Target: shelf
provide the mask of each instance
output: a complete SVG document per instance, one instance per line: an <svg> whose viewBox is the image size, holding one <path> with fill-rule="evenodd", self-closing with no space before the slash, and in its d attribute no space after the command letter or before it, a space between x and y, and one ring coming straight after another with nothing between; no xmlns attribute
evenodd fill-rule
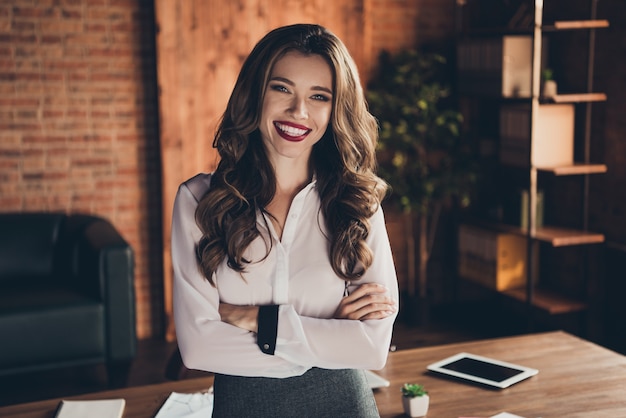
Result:
<svg viewBox="0 0 626 418"><path fill-rule="evenodd" d="M548 243L555 247L572 246L579 245L603 243L605 239L604 234L574 229L552 226L537 227L532 238L542 242ZM470 225L474 225L481 228L524 236L528 236L528 230L514 225L472 218L464 222Z"/></svg>
<svg viewBox="0 0 626 418"><path fill-rule="evenodd" d="M513 28L502 26L498 27L482 28L477 28L477 27L469 29L461 33L462 36L469 37L480 37L489 38L505 36L510 35L532 35L532 28Z"/></svg>
<svg viewBox="0 0 626 418"><path fill-rule="evenodd" d="M577 20L575 21L556 21L551 25L547 25L542 28L543 30L548 31L557 30L555 31L564 30L594 29L601 28L605 28L609 27L609 20Z"/></svg>
<svg viewBox="0 0 626 418"><path fill-rule="evenodd" d="M604 235L592 232L566 228L562 228L554 226L544 226L540 228L537 228L531 236L537 240L549 243L556 247L564 247L573 245L596 244L600 244L604 242ZM525 234L526 234L526 230L517 228Z"/></svg>
<svg viewBox="0 0 626 418"><path fill-rule="evenodd" d="M555 227L543 226L545 227L537 228L533 237L538 240L550 243L556 247L600 243L604 242L604 236L603 234L586 231Z"/></svg>
<svg viewBox="0 0 626 418"><path fill-rule="evenodd" d="M568 30L583 30L609 28L610 25L608 20L600 19L595 20L583 20L561 21L556 21L551 24L547 24L542 26L541 30L545 32L554 32ZM463 33L467 36L495 36L516 35L525 34L532 35L532 27L521 27L513 28L505 26L499 26L501 27L481 28L472 28Z"/></svg>
<svg viewBox="0 0 626 418"><path fill-rule="evenodd" d="M606 101L607 97L605 93L575 93L573 94L559 94L548 99L541 99L542 102L549 103L574 103L593 102Z"/></svg>
<svg viewBox="0 0 626 418"><path fill-rule="evenodd" d="M544 227L536 228L535 233L530 236L537 240L548 243L555 247L569 246L600 243L604 242L604 235L599 233L552 226L542 226ZM527 229L523 229L515 226L506 225L501 228L515 234L527 235L528 233Z"/></svg>
<svg viewBox="0 0 626 418"><path fill-rule="evenodd" d="M588 307L585 303L572 299L541 289L537 288L533 290L532 306L537 308L552 315L580 312L585 311ZM510 289L502 292L504 295L525 303L527 302L526 295L526 289L522 288L518 289Z"/></svg>
<svg viewBox="0 0 626 418"><path fill-rule="evenodd" d="M548 167L537 167L537 169L541 171L550 172L557 176L579 175L592 174L598 174L607 172L607 166L604 164L575 164L570 166Z"/></svg>

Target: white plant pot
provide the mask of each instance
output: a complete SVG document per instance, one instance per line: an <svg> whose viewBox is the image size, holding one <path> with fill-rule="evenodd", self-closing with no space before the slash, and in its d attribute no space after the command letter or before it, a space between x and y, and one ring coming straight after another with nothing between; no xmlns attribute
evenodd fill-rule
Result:
<svg viewBox="0 0 626 418"><path fill-rule="evenodd" d="M429 402L429 395L422 395L424 396L411 397L413 398L402 396L403 406L405 414L413 418L418 417L422 417L426 416L428 410Z"/></svg>
<svg viewBox="0 0 626 418"><path fill-rule="evenodd" d="M551 98L556 96L557 94L557 85L556 81L552 80L548 80L543 82L543 97L547 98Z"/></svg>

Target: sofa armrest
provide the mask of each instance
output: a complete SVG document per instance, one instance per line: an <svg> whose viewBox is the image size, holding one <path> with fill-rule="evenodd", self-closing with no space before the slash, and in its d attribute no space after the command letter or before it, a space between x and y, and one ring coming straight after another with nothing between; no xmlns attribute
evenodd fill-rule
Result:
<svg viewBox="0 0 626 418"><path fill-rule="evenodd" d="M127 360L133 357L136 351L135 307L134 276L134 254L132 248L109 222L103 219L98 219L86 226L82 232L81 260L92 260L93 265L86 267L83 263L79 276L86 277L96 275L100 294L105 306L108 360L113 362Z"/></svg>

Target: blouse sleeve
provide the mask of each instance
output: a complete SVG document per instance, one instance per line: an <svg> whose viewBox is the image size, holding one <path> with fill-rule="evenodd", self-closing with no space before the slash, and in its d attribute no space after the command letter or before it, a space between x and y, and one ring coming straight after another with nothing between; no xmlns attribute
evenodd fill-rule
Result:
<svg viewBox="0 0 626 418"><path fill-rule="evenodd" d="M219 311L219 295L217 289L208 282L200 270L196 259L195 247L201 236L201 232L195 221L195 210L198 202L184 183L179 187L174 204L171 235L173 278L173 302L177 339L183 361L187 368L235 375L248 376L280 377L302 374L307 368L279 357L264 354L257 346L255 334L220 321Z"/></svg>
<svg viewBox="0 0 626 418"><path fill-rule="evenodd" d="M357 368L375 370L381 369L385 365L390 346L393 326L398 311L386 318L362 321L343 319L322 319L299 316L291 305L281 305L279 311L277 341L274 355L297 364L333 369L340 368ZM371 220L371 228L367 242L374 254L373 263L360 280L352 285L353 288L363 283L379 283L387 287L392 298L398 302L398 287L396 273L382 210L380 207Z"/></svg>

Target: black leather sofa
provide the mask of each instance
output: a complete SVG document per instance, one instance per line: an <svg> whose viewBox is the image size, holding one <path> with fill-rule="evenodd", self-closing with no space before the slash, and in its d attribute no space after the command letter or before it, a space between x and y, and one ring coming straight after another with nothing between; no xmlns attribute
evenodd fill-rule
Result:
<svg viewBox="0 0 626 418"><path fill-rule="evenodd" d="M108 221L99 217L79 214L41 213L3 213L0 217L0 376L46 369L90 364L105 363L110 378L123 379L136 352L134 280L134 255L131 247Z"/></svg>

